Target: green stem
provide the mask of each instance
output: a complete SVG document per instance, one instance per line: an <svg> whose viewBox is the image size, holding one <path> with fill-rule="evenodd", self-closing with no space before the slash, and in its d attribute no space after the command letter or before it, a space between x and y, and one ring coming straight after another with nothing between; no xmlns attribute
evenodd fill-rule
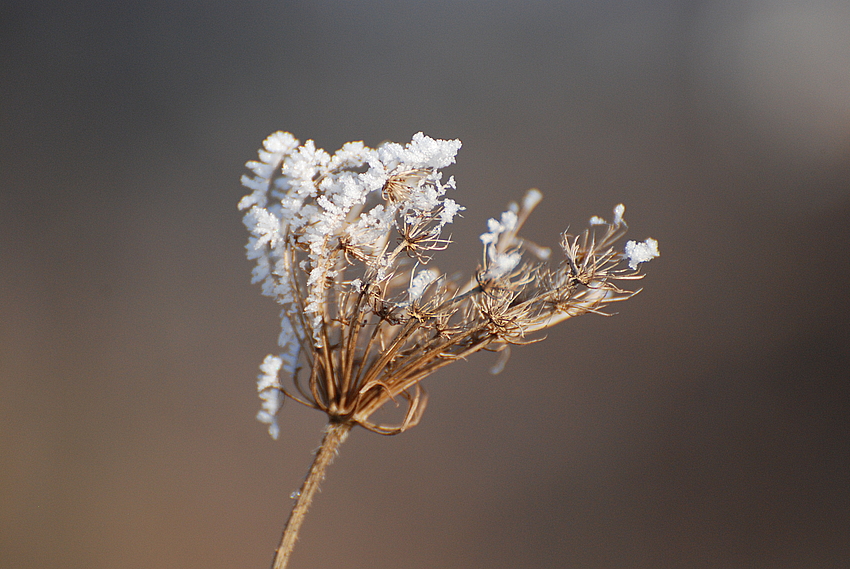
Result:
<svg viewBox="0 0 850 569"><path fill-rule="evenodd" d="M340 444L346 439L352 425L343 423L330 423L325 429L325 434L320 447L316 453L314 460L301 488L300 492L284 529L280 544L277 549L272 569L285 569L294 547L299 531L319 485L324 478L326 469L332 461Z"/></svg>

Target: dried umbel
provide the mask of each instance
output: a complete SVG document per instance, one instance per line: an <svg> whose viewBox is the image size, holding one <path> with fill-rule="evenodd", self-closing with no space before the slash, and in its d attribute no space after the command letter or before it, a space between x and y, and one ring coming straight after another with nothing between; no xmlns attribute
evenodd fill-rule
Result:
<svg viewBox="0 0 850 569"><path fill-rule="evenodd" d="M512 203L499 219L490 219L481 240L484 249L475 267L464 277L446 276L431 265L434 254L450 246L444 230L464 208L446 195L456 189L453 176L444 181L440 170L452 164L461 145L459 140L436 140L419 133L405 146L390 142L372 150L361 142L347 143L332 156L308 141L302 145L289 133L278 132L267 138L257 160L246 164L255 173L241 182L253 191L239 203L249 230L248 257L257 261L252 279L282 306L281 354L266 356L257 386L263 405L257 419L268 424L271 437L278 438L277 414L285 397L325 412L330 419L326 434L292 512L275 559L275 568L285 567L304 515L335 450L355 424L381 434L397 434L419 423L427 401L420 381L440 368L481 350L501 351L539 339L538 332L568 318L587 313L601 313L605 305L630 298L636 293L619 288L618 281L641 278L637 265L658 255L657 242L649 238L641 243L629 241L622 252L614 247L626 230L623 205L616 206L611 222L593 217L590 228L577 235L563 234L561 261L548 265L550 251L520 238L518 232L542 196L538 190L529 190L520 204ZM405 409L396 425L373 421L374 413L390 402ZM281 372L291 381L289 388L280 380Z"/></svg>
<svg viewBox="0 0 850 569"><path fill-rule="evenodd" d="M657 255L657 243L650 239L642 243L629 242L622 253L614 245L626 230L622 205L616 207L611 223L594 217L591 228L578 235L562 235L562 261L548 265L549 251L519 238L518 231L542 195L531 189L520 204L511 204L499 219L489 220L481 260L466 278L450 277L429 266L434 254L450 244L443 231L463 208L446 194L456 189L453 176L444 182L440 169L452 164L461 145L459 140L435 140L419 133L405 147L391 142L372 150L360 142L348 143L332 156L308 141L302 146L290 133L277 132L266 139L259 160L247 163L255 176L243 178L243 184L253 191L239 203L251 234L247 256L257 261L253 281L262 283L264 293L282 305L281 355L266 357L258 387L264 406L257 418L269 424L272 437L279 435L275 416L285 396L326 413L333 422L355 424L382 434L399 433L419 422L427 400L419 382L441 367L484 349L497 351L534 340L534 333L570 317L589 312L600 313L605 305L633 296L616 282L640 277L636 265ZM397 425L372 422L371 416L388 402L403 402L407 408ZM281 369L293 382L286 388L279 377Z"/></svg>

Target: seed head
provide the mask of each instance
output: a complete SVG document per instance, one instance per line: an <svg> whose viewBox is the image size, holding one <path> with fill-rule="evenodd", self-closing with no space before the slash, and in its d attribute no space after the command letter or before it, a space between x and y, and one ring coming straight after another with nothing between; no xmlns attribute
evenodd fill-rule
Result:
<svg viewBox="0 0 850 569"><path fill-rule="evenodd" d="M271 436L278 438L276 415L285 397L325 412L332 421L357 425L382 434L397 434L419 423L428 398L419 382L438 369L481 350L506 352L509 346L538 340L533 334L573 316L590 312L603 314L605 305L632 297L636 292L619 289L615 281L641 278L637 265L658 255L657 241L628 242L623 253L613 247L626 231L623 205L616 206L612 223L595 216L589 229L577 235L562 235L563 260L554 267L546 263L551 251L520 238L518 232L543 195L531 189L520 204L512 203L498 219L490 219L482 236L482 258L466 278L446 276L427 264L451 243L442 232L464 208L445 194L456 189L453 176L444 182L440 170L452 164L461 145L460 140L436 140L419 133L405 146L390 142L372 150L361 142L348 142L332 156L309 141L302 145L289 133L277 132L266 138L258 160L246 163L255 175L242 177L242 183L252 191L238 203L249 231L248 258L257 261L252 280L282 306L281 353L264 359L257 386L263 404L257 420L268 424ZM372 415L390 401L405 405L403 415L395 425L373 421ZM281 372L290 379L288 387L280 380Z"/></svg>

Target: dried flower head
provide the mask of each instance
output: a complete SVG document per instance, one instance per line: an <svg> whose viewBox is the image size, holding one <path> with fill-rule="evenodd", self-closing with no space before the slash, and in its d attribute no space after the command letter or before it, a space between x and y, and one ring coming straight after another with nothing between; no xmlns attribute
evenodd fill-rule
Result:
<svg viewBox="0 0 850 569"><path fill-rule="evenodd" d="M520 204L512 203L499 219L490 219L481 240L484 249L478 266L467 278L450 277L428 266L434 254L451 244L442 231L464 209L446 194L456 189L453 176L444 182L440 170L452 164L461 145L460 140L436 140L419 133L405 146L390 142L372 150L361 142L348 142L332 156L309 141L302 145L289 133L277 132L266 139L258 161L247 162L254 176L243 176L242 183L252 191L238 203L249 231L248 258L257 261L252 280L282 306L281 354L266 356L257 385L263 406L257 418L268 425L272 437L278 438L276 415L285 397L325 412L333 423L357 425L382 434L397 434L419 423L427 398L419 382L436 370L480 350L502 351L511 345L536 341L533 334L568 318L586 313L601 313L605 305L630 298L636 293L619 288L617 281L641 278L637 265L658 255L657 241L628 242L623 253L614 247L626 230L623 205L616 206L611 223L594 217L589 229L577 235L562 235L563 260L553 266L547 263L551 251L520 238L518 232L542 196L538 190L530 190ZM372 416L388 402L404 403L406 409L397 424L374 423ZM292 380L289 388L280 380L281 371Z"/></svg>

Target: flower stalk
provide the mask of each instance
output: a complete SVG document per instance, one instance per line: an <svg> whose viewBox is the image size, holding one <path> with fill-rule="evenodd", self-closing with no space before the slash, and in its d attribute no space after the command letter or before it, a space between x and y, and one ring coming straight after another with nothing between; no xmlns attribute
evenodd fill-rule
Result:
<svg viewBox="0 0 850 569"><path fill-rule="evenodd" d="M331 423L326 427L325 434L309 471L295 499L295 503L282 535L280 544L276 551L272 569L285 569L292 553L303 521L328 467L336 454L340 445L344 442L348 435L352 425L343 423Z"/></svg>
<svg viewBox="0 0 850 569"><path fill-rule="evenodd" d="M262 404L257 420L267 424L272 438L280 436L276 416L285 398L326 413L330 425L285 529L274 567L284 568L311 500L336 449L355 425L386 436L400 433L419 423L428 401L420 382L440 368L481 350L501 352L497 368L503 367L511 346L540 340L535 334L566 319L587 313L606 314L605 306L630 298L639 291L622 290L617 282L642 278L638 265L659 255L656 240L628 241L622 251L616 245L627 229L622 205L615 206L612 222L594 216L588 229L576 235L564 233L561 239L562 261L550 265L551 251L519 237L520 229L543 196L536 188L528 191L521 203L511 203L499 219L490 219L481 239L482 258L468 276L446 275L431 264L435 254L451 245L443 230L465 209L448 195L457 188L453 176L444 181L440 170L453 164L461 143L457 140L436 140L419 133L405 146L390 142L372 150L361 142L347 143L332 156L309 141L302 145L289 133L277 132L266 139L257 161L247 162L254 175L241 178L250 192L239 203L249 232L248 258L256 261L252 280L281 305L280 354L265 357L257 385ZM389 423L372 418L389 403L402 410L397 420Z"/></svg>

